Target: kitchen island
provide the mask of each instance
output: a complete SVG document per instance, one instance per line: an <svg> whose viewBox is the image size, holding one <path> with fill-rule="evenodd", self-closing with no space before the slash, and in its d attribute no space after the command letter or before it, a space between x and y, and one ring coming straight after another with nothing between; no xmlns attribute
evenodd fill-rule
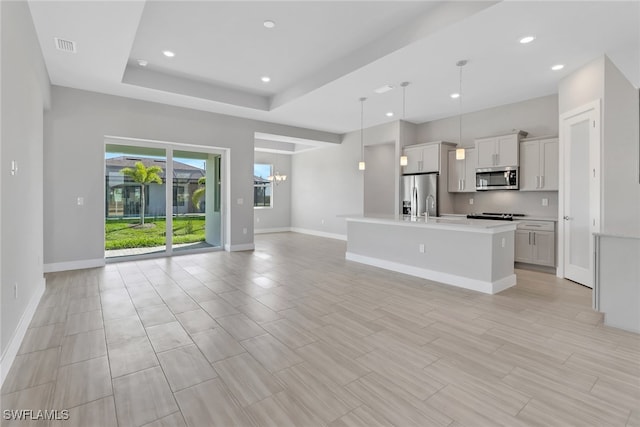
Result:
<svg viewBox="0 0 640 427"><path fill-rule="evenodd" d="M447 284L490 294L494 294L515 285L517 280L514 271L514 237L516 223L504 221L477 220L458 217L416 218L401 217L364 217L347 219L347 246L346 259Z"/></svg>

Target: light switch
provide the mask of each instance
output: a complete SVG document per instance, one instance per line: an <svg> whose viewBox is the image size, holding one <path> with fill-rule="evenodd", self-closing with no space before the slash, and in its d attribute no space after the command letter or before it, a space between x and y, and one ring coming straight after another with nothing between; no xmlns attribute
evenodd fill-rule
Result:
<svg viewBox="0 0 640 427"><path fill-rule="evenodd" d="M84 198L82 197L77 197L77 205L79 206L83 206L84 204Z"/></svg>
<svg viewBox="0 0 640 427"><path fill-rule="evenodd" d="M419 253L425 253L425 245L423 244L419 244Z"/></svg>
<svg viewBox="0 0 640 427"><path fill-rule="evenodd" d="M472 198L469 199L469 204L472 205L474 204L474 199Z"/></svg>

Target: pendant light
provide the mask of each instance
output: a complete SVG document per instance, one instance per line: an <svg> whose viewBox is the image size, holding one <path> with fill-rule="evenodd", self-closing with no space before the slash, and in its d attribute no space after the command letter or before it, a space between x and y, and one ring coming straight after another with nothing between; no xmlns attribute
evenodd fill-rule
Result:
<svg viewBox="0 0 640 427"><path fill-rule="evenodd" d="M459 68L459 90L458 94L459 94L458 98L459 102L459 144L462 145L462 97L463 99L462 92L462 68L467 64L467 60L459 60L456 64ZM456 148L456 160L465 160L465 148Z"/></svg>
<svg viewBox="0 0 640 427"><path fill-rule="evenodd" d="M365 102L367 98L363 97L358 100L361 102L361 127L360 131L361 153L361 160L358 164L358 169L362 171L364 171L366 167L364 159L364 125L363 121L364 113L364 102Z"/></svg>
<svg viewBox="0 0 640 427"><path fill-rule="evenodd" d="M409 82L403 82L402 81L401 86L403 90L403 109L402 118L403 122L405 120L406 108L406 88L409 84ZM400 165L403 166L407 166L408 164L408 158L405 154L400 157Z"/></svg>

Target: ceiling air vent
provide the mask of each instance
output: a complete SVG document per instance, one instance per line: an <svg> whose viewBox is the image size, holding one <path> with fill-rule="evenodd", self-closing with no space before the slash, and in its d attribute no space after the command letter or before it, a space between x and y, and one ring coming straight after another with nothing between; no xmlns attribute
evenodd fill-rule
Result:
<svg viewBox="0 0 640 427"><path fill-rule="evenodd" d="M72 53L76 53L77 52L76 47L76 43L72 41L59 38L55 37L54 40L55 40L56 48L59 50Z"/></svg>

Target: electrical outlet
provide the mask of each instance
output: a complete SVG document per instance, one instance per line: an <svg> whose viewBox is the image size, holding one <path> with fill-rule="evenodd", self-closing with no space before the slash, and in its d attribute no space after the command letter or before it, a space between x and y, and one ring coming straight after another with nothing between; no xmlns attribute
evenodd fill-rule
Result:
<svg viewBox="0 0 640 427"><path fill-rule="evenodd" d="M243 198L238 198L237 200L237 204L239 205L243 205L244 201Z"/></svg>
<svg viewBox="0 0 640 427"><path fill-rule="evenodd" d="M15 282L14 287L14 299L18 299L18 284L19 283Z"/></svg>
<svg viewBox="0 0 640 427"><path fill-rule="evenodd" d="M260 222L260 218L258 216L256 219L257 224L258 223Z"/></svg>
<svg viewBox="0 0 640 427"><path fill-rule="evenodd" d="M504 248L506 244L506 239L504 238L502 238L501 243L502 248Z"/></svg>
<svg viewBox="0 0 640 427"><path fill-rule="evenodd" d="M548 198L542 198L542 206L548 206Z"/></svg>
<svg viewBox="0 0 640 427"><path fill-rule="evenodd" d="M321 219L321 224L324 225L325 224L325 220L323 219Z"/></svg>
<svg viewBox="0 0 640 427"><path fill-rule="evenodd" d="M472 198L469 199L469 204L472 205L474 204L474 199Z"/></svg>
<svg viewBox="0 0 640 427"><path fill-rule="evenodd" d="M425 245L423 244L419 244L419 253L425 253Z"/></svg>
<svg viewBox="0 0 640 427"><path fill-rule="evenodd" d="M77 196L77 205L79 206L83 206L84 204L84 197L79 196L78 198Z"/></svg>
<svg viewBox="0 0 640 427"><path fill-rule="evenodd" d="M247 228L243 228L243 234L245 234L246 235L248 231L248 229Z"/></svg>

